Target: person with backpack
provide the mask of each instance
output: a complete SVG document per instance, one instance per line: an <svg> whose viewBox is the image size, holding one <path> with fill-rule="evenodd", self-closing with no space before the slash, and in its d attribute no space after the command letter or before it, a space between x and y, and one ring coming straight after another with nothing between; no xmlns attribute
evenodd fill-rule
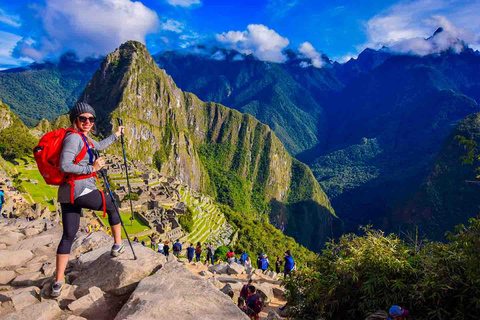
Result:
<svg viewBox="0 0 480 320"><path fill-rule="evenodd" d="M255 286L251 285L249 286L248 287L248 296L246 300L247 310L247 315L252 319L258 320L259 318L259 314L261 311L263 307L262 303L259 296L256 292L256 290Z"/></svg>
<svg viewBox="0 0 480 320"><path fill-rule="evenodd" d="M261 269L262 263L262 261L261 261L264 254L262 252L257 258L257 269Z"/></svg>
<svg viewBox="0 0 480 320"><path fill-rule="evenodd" d="M1 213L3 204L5 203L5 197L4 199L5 194L3 190L4 189L0 189L0 213ZM6 215L5 214L1 214L4 216L5 219L6 217Z"/></svg>
<svg viewBox="0 0 480 320"><path fill-rule="evenodd" d="M286 256L284 258L284 277L285 279L287 275L289 275L294 268L295 267L295 263L290 251L291 250L287 250L286 252Z"/></svg>
<svg viewBox="0 0 480 320"><path fill-rule="evenodd" d="M242 300L246 301L249 292L248 291L248 287L253 284L253 279L249 279L247 283L244 285L243 286L240 292L239 299L244 299Z"/></svg>
<svg viewBox="0 0 480 320"><path fill-rule="evenodd" d="M209 243L207 246L207 254L206 263L210 264L210 262L213 266L213 259L214 251L212 243Z"/></svg>
<svg viewBox="0 0 480 320"><path fill-rule="evenodd" d="M190 246L187 249L187 257L190 264L193 260L194 255L195 251L195 249L192 242L191 244L190 242Z"/></svg>
<svg viewBox="0 0 480 320"><path fill-rule="evenodd" d="M252 270L252 263L250 257L247 257L247 258L244 265L246 271L249 272Z"/></svg>
<svg viewBox="0 0 480 320"><path fill-rule="evenodd" d="M78 102L71 110L70 115L71 129L59 129L45 135L34 150L34 156L40 171L46 180L50 178L50 174L45 175L45 170L48 165L46 159L48 150L53 150L53 143L61 144L61 152L53 154L59 158L58 167L54 167L50 164L51 169L59 178L58 201L61 205L63 228L63 234L57 250L56 265L56 278L51 287L51 296L59 297L64 284L64 273L67 265L72 244L79 227L81 212L83 208L94 210L102 210L107 213L110 226L113 232L114 243L111 249L111 255L117 257L125 251L121 238L121 227L120 218L110 196L97 189L96 182L96 173L106 164L103 158L96 158L92 149L103 150L118 139L125 127L119 126L116 132L100 142L94 140L88 135L94 132L95 120L96 120L95 111L91 106L84 102Z"/></svg>
<svg viewBox="0 0 480 320"><path fill-rule="evenodd" d="M201 244L202 243L198 242L196 247L195 250L196 261L199 262L200 260L201 255L202 251Z"/></svg>
<svg viewBox="0 0 480 320"><path fill-rule="evenodd" d="M173 249L174 256L178 258L181 252L182 248L182 246L180 242L179 243L179 239L178 238L175 244L174 242Z"/></svg>
<svg viewBox="0 0 480 320"><path fill-rule="evenodd" d="M247 255L246 251L243 251L243 252L240 258L240 263L243 265L245 265L245 263L248 257L248 253Z"/></svg>
<svg viewBox="0 0 480 320"><path fill-rule="evenodd" d="M170 248L168 244L168 243L167 239L164 244L163 251L164 249L164 255L166 256L166 260L169 261L169 252Z"/></svg>
<svg viewBox="0 0 480 320"><path fill-rule="evenodd" d="M226 256L228 264L229 263L235 262L235 252L234 254L233 249L230 249L229 252L227 252Z"/></svg>

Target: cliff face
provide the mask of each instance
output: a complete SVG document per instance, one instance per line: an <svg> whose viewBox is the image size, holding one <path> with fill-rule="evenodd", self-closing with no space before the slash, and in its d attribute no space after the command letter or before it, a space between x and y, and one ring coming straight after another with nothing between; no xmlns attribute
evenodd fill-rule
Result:
<svg viewBox="0 0 480 320"><path fill-rule="evenodd" d="M104 60L80 99L89 103L96 109L99 127L109 132L120 116L126 125L126 149L129 157L155 164L162 174L176 177L193 189L211 194L233 207L239 202L237 209L256 211L269 210L268 203L274 200L290 205L303 201L312 201L322 209L319 213L327 223L318 228L330 228L333 210L328 200L306 165L292 159L272 130L251 116L225 107L216 103L204 103L193 94L182 92L164 70L160 69L142 44L130 41L124 44ZM276 218L283 212L271 212L271 217ZM289 211L288 220L295 219L295 214ZM326 239L322 237L314 241L321 243ZM118 143L114 148L120 151Z"/></svg>

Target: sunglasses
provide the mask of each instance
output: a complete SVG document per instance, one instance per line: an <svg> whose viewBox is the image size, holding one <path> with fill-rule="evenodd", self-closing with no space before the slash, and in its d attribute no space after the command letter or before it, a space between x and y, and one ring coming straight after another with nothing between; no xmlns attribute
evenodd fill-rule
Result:
<svg viewBox="0 0 480 320"><path fill-rule="evenodd" d="M91 123L95 123L95 117L91 117L79 116L78 119L81 123L85 123L87 120Z"/></svg>

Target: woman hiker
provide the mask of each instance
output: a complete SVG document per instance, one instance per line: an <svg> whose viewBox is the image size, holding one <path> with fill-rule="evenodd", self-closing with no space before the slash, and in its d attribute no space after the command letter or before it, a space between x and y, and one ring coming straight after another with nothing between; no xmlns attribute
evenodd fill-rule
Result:
<svg viewBox="0 0 480 320"><path fill-rule="evenodd" d="M111 255L116 257L125 251L121 238L121 227L120 220L111 198L108 194L103 195L101 191L96 188L96 180L93 175L89 177L64 183L58 188L58 200L61 205L63 228L63 234L57 250L56 267L56 281L52 283L51 297L59 297L64 284L64 274L69 258L70 250L79 226L81 212L82 208L106 211L113 235L114 241L111 251ZM79 133L67 133L63 141L60 159L60 171L71 174L73 178L77 175L90 175L100 170L105 164L105 160L101 157L96 159L93 152L89 149L103 150L115 141L123 133L124 127L119 126L114 134L99 142L92 139L89 134L94 133L95 111L91 106L83 102L78 102L70 112L70 119L73 129ZM84 157L76 165L74 161L88 141L87 151Z"/></svg>

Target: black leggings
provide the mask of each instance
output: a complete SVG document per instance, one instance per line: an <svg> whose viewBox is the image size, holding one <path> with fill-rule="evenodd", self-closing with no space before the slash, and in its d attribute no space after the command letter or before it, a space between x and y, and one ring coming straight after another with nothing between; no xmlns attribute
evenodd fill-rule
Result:
<svg viewBox="0 0 480 320"><path fill-rule="evenodd" d="M84 208L95 210L103 210L103 201L101 193L98 189L91 192L74 200L74 204L68 203L61 203L62 216L63 230L63 234L57 250L57 254L69 254L76 234L79 228L81 209ZM114 226L120 224L120 219L115 209L114 205L110 196L105 193L105 199L106 211L108 215L108 219L110 226Z"/></svg>

